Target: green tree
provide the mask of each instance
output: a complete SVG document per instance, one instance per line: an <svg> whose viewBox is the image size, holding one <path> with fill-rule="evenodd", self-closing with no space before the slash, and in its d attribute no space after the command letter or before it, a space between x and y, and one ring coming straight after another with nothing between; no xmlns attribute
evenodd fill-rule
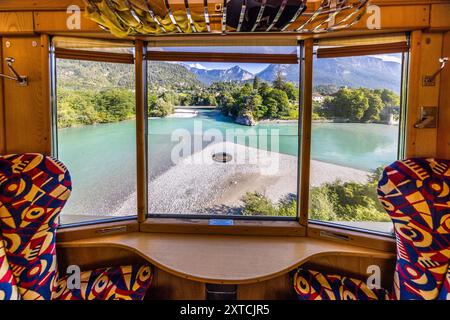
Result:
<svg viewBox="0 0 450 320"><path fill-rule="evenodd" d="M258 76L255 76L254 80L253 78L253 88L254 90L258 90L261 83L261 82Z"/></svg>
<svg viewBox="0 0 450 320"><path fill-rule="evenodd" d="M285 81L284 78L284 76L281 70L277 70L276 76L274 81L273 82L273 88L280 90L283 90Z"/></svg>

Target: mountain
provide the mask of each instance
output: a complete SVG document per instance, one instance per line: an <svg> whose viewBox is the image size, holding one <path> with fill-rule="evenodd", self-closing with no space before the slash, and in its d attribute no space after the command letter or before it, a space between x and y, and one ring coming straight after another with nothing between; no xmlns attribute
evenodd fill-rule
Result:
<svg viewBox="0 0 450 320"><path fill-rule="evenodd" d="M314 59L314 85L333 85L337 87L345 86L352 87L365 87L373 89L380 88L387 88L399 93L401 78L401 64L393 61L386 61L377 57L363 56L358 57L333 58L321 59ZM287 81L297 82L299 78L299 69L297 65L274 65L272 64L256 75L265 81L272 82L275 78L278 72L281 71Z"/></svg>
<svg viewBox="0 0 450 320"><path fill-rule="evenodd" d="M401 83L401 64L393 61L386 61L379 58L367 56L361 56L359 57L331 58L325 59L314 59L314 85L329 84L335 85L338 87L342 86L355 87L365 87L373 89L380 88L390 89L399 94Z"/></svg>
<svg viewBox="0 0 450 320"><path fill-rule="evenodd" d="M377 57L363 56L354 57L319 59L314 59L314 86L327 85L356 87L379 88L387 88L399 93L400 85L401 64L394 61L384 60ZM74 89L99 89L117 87L133 89L134 85L134 69L132 65L59 59L57 59L57 80L59 86ZM212 84L213 82L226 81L247 81L253 79L255 75L237 66L227 69L207 69L200 64L186 64L162 62L149 62L148 76L149 86L153 87L158 86L178 90ZM297 65L277 65L271 64L256 75L264 81L271 82L276 78L277 73L281 71L287 81L297 83L299 79L299 69Z"/></svg>
<svg viewBox="0 0 450 320"><path fill-rule="evenodd" d="M57 59L57 83L59 87L63 87L69 89L80 89L99 90L111 88L115 88L134 89L134 66L129 64L125 64L98 62L94 62L78 60ZM148 63L148 82L150 87L161 86L174 89L195 86L202 86L202 84L193 73L183 66L177 63L157 62L152 61Z"/></svg>
<svg viewBox="0 0 450 320"><path fill-rule="evenodd" d="M182 65L186 68L191 72L196 75L197 79L206 85L210 85L214 82L225 81L246 81L254 78L253 74L243 69L238 66L235 66L229 69L212 69L208 70L203 67L198 67L190 65Z"/></svg>
<svg viewBox="0 0 450 320"><path fill-rule="evenodd" d="M270 64L267 68L256 74L259 78L265 81L269 82L273 82L279 72L284 76L285 80L295 83L299 81L299 69L298 65L280 65Z"/></svg>

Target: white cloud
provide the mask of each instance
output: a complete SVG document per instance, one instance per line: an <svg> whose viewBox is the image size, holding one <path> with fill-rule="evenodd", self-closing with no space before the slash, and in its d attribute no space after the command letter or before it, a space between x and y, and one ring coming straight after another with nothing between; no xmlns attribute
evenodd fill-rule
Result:
<svg viewBox="0 0 450 320"><path fill-rule="evenodd" d="M197 63L192 63L194 64L189 64L189 67L193 68L202 69L206 70L207 68L202 65L203 64Z"/></svg>
<svg viewBox="0 0 450 320"><path fill-rule="evenodd" d="M399 63L403 62L401 61L401 57L397 54L393 55L386 54L384 55L376 55L372 56L372 57L380 59L384 61L386 61Z"/></svg>

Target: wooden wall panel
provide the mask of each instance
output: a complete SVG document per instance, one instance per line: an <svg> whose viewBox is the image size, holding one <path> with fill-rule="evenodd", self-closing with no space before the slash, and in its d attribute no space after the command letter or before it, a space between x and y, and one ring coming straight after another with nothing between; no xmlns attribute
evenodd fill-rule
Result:
<svg viewBox="0 0 450 320"><path fill-rule="evenodd" d="M28 34L32 33L34 28L33 23L33 16L32 12L0 12L0 34L8 34L12 33L19 34Z"/></svg>
<svg viewBox="0 0 450 320"><path fill-rule="evenodd" d="M134 264L144 264L147 262L138 255L129 250L121 248L100 247L91 247L87 248L75 247L71 248L57 247L58 266L63 275L68 265L78 265L82 271L92 270L93 269L111 266L116 266Z"/></svg>
<svg viewBox="0 0 450 320"><path fill-rule="evenodd" d="M436 156L437 144L437 128L429 129L418 129L414 128L414 124L420 119L421 106L439 106L439 101L440 80L437 76L435 86L422 86L422 78L427 75L432 75L440 66L438 60L441 56L442 44L442 33L423 33L420 31L413 31L411 41L411 55L408 88L408 102L406 136L406 157L427 157Z"/></svg>
<svg viewBox="0 0 450 320"><path fill-rule="evenodd" d="M81 15L80 26L81 30L69 30L67 26L67 18L70 16L64 11L38 11L34 13L34 28L36 32L98 32L102 32L102 29L98 27L96 23L84 17L84 13L82 11Z"/></svg>
<svg viewBox="0 0 450 320"><path fill-rule="evenodd" d="M51 112L48 85L48 57L42 52L46 50L47 41L38 37L4 37L2 43L3 57L13 57L15 60L14 67L20 74L28 76L28 86L19 86L16 82L9 80L3 80L4 86L4 99L5 115L6 137L6 153L25 152L38 152L47 154L51 154ZM5 62L3 59L3 68L5 69Z"/></svg>
<svg viewBox="0 0 450 320"><path fill-rule="evenodd" d="M205 284L203 283L190 280L179 277L166 272L160 269L155 268L153 282L147 294L146 299L167 300L206 300L206 295Z"/></svg>
<svg viewBox="0 0 450 320"><path fill-rule="evenodd" d="M0 154L4 154L5 152L5 130L4 111L5 113L4 106L4 99L3 82L4 81L0 80ZM3 73L3 65L1 61L3 61L2 48L0 45L0 74L1 73ZM0 36L0 43L2 42L2 38Z"/></svg>
<svg viewBox="0 0 450 320"><path fill-rule="evenodd" d="M71 5L77 5L83 8L85 5L83 0L2 0L0 0L0 11L5 10L5 11L12 10L66 10L67 7ZM20 1L20 5L17 4Z"/></svg>
<svg viewBox="0 0 450 320"><path fill-rule="evenodd" d="M450 28L450 4L448 3L446 4L435 4L431 6L430 21L430 28L436 30L449 30Z"/></svg>
<svg viewBox="0 0 450 320"><path fill-rule="evenodd" d="M293 285L293 280L290 272L283 275L266 281L265 281L252 284L238 285L237 292L237 299L240 300L292 300L296 299L295 291Z"/></svg>
<svg viewBox="0 0 450 320"><path fill-rule="evenodd" d="M439 107L438 141L437 142L437 157L445 159L450 159L450 64L447 64L446 68L442 72L440 76L441 84ZM443 36L443 45L442 56L446 57L450 57L450 31Z"/></svg>

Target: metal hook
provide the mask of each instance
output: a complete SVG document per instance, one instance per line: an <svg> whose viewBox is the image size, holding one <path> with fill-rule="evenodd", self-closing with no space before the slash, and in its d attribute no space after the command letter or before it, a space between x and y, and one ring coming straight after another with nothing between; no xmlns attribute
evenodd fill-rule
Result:
<svg viewBox="0 0 450 320"><path fill-rule="evenodd" d="M445 67L448 61L449 61L449 57L443 57L438 59L441 64L440 68L432 75L430 76L425 76L423 80L423 85L426 86L434 86L435 84L436 77L440 74Z"/></svg>
<svg viewBox="0 0 450 320"><path fill-rule="evenodd" d="M13 76L8 75L4 74L0 74L0 77L4 77L4 78L16 81L20 86L27 86L28 84L28 80L27 76L20 76L13 67L12 64L13 64L15 60L11 57L10 57L5 58L5 60L8 68L13 75Z"/></svg>

